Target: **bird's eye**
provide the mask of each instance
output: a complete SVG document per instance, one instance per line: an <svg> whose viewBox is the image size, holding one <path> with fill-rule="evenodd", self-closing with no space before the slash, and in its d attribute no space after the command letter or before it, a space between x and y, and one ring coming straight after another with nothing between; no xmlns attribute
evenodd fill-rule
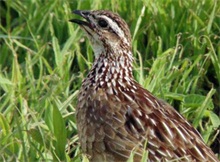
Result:
<svg viewBox="0 0 220 162"><path fill-rule="evenodd" d="M109 25L108 24L105 20L101 19L98 21L99 26L103 28L105 28Z"/></svg>

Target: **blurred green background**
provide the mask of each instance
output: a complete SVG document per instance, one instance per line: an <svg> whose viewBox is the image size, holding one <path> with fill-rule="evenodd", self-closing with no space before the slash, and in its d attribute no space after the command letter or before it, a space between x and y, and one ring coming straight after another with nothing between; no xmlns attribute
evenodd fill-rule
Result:
<svg viewBox="0 0 220 162"><path fill-rule="evenodd" d="M81 85L82 80L86 75L93 62L93 53L88 41L77 25L68 22L69 19L78 17L70 12L76 9L87 9L91 10L106 9L119 13L127 22L131 30L133 41L133 53L135 58L134 67L134 76L136 80L155 95L171 104L201 133L204 140L219 157L220 139L219 133L220 129L220 22L220 0L190 0L186 1L168 0L142 0L136 1L100 0L7 0L0 2L0 102L0 161L81 161L81 156L85 162L87 160L80 152L74 115L78 91Z"/></svg>

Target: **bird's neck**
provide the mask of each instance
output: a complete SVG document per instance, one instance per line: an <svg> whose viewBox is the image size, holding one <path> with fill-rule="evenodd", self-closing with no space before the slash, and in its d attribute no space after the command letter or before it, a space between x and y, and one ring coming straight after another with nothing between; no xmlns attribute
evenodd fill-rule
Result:
<svg viewBox="0 0 220 162"><path fill-rule="evenodd" d="M89 73L86 79L85 78L85 82L90 82L90 86L102 88L120 86L124 87L127 85L121 85L125 83L128 85L132 83L130 82L133 82L132 65L133 60L132 53L129 49L129 51L124 50L122 51L118 51L117 54L113 54L108 52L100 54L98 58L97 57L95 61L92 68Z"/></svg>

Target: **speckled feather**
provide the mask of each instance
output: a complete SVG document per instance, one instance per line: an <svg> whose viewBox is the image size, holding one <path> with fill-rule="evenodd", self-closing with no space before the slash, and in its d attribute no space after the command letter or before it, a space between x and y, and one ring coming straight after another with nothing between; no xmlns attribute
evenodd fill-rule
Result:
<svg viewBox="0 0 220 162"><path fill-rule="evenodd" d="M143 88L133 79L132 72L132 65L131 38L129 29L125 21L120 18L120 16L109 11L74 11L78 14L87 19L89 25L80 24L78 21L72 20L81 26L87 34L90 40L94 50L96 58L92 68L83 82L78 99L78 103L76 111L77 125L80 143L83 152L87 154L90 160L95 162L100 161L125 161L129 158L132 151L134 152L134 161L140 161L144 150L148 150L148 161L168 161L172 160L185 161L199 161L216 162L218 161L211 149L205 145L200 135L175 109L165 102L155 97L148 91ZM107 28L103 28L98 24L100 19L105 20L108 24ZM147 142L146 149L143 145Z"/></svg>

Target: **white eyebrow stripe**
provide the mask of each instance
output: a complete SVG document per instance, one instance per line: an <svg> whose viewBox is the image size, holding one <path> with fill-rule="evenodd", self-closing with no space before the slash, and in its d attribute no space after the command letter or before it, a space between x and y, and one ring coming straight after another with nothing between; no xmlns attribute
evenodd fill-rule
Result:
<svg viewBox="0 0 220 162"><path fill-rule="evenodd" d="M118 35L119 34L120 37L124 37L124 33L122 29L120 29L120 28L115 21L114 21L108 17L104 15L101 15L100 17L108 21L109 24L112 28L113 29L117 30L115 31Z"/></svg>
<svg viewBox="0 0 220 162"><path fill-rule="evenodd" d="M117 23L110 18L104 15L100 15L99 18L102 18L108 21L109 25L110 26L113 31L114 29L115 34L116 32L120 38L124 38L124 40L128 45L128 40L126 39L124 31L117 25Z"/></svg>

